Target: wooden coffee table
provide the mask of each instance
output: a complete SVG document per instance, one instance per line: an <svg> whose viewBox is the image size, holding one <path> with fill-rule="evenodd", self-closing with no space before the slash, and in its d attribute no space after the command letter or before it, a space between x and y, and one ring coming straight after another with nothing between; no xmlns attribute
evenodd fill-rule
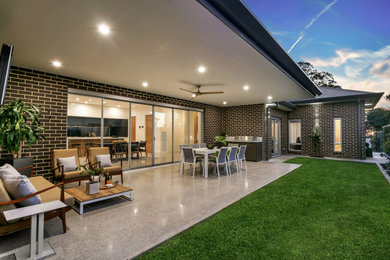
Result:
<svg viewBox="0 0 390 260"><path fill-rule="evenodd" d="M127 198L132 201L133 199L133 189L117 184L115 187L107 189L100 189L99 193L90 195L86 191L86 186L82 186L73 188L65 189L66 192L74 197L75 201L79 204L79 208L77 205L73 205L73 207L81 216L84 212L84 205L89 204L96 202L113 198L123 196Z"/></svg>

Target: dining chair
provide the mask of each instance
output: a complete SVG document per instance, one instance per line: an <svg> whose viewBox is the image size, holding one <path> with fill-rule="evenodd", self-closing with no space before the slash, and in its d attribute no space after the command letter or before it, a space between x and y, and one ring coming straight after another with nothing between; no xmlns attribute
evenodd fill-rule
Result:
<svg viewBox="0 0 390 260"><path fill-rule="evenodd" d="M232 147L237 146L239 145L236 143L228 143L228 147Z"/></svg>
<svg viewBox="0 0 390 260"><path fill-rule="evenodd" d="M206 143L200 143L200 148L207 148L207 147Z"/></svg>
<svg viewBox="0 0 390 260"><path fill-rule="evenodd" d="M193 176L194 178L195 174L195 169L196 163L198 163L202 164L202 160L199 157L195 156L194 152L192 147L183 147L182 149L184 158L183 161L181 172L182 175L184 172L184 165L186 164L190 164L191 169L192 167ZM203 175L204 173L204 166L203 168Z"/></svg>
<svg viewBox="0 0 390 260"><path fill-rule="evenodd" d="M231 163L235 163L236 165L236 169L238 173L239 170L237 156L238 147L237 146L233 146L228 152L227 157L227 161L228 169L230 173L230 175L232 174Z"/></svg>
<svg viewBox="0 0 390 260"><path fill-rule="evenodd" d="M199 144L197 143L195 144L191 144L191 147L195 149L195 148L199 148Z"/></svg>
<svg viewBox="0 0 390 260"><path fill-rule="evenodd" d="M240 169L242 169L242 163L245 162L245 170L247 170L247 166L245 154L247 146L248 145L241 145L239 148L239 150L237 154L237 159L239 163Z"/></svg>
<svg viewBox="0 0 390 260"><path fill-rule="evenodd" d="M188 145L179 145L180 153L179 166L179 170L181 171L184 159L183 150L184 147L188 147Z"/></svg>
<svg viewBox="0 0 390 260"><path fill-rule="evenodd" d="M148 152L147 154L146 147L147 141L141 141L139 142L139 146L138 148L140 156L142 156L142 153L145 153L145 156L148 157Z"/></svg>
<svg viewBox="0 0 390 260"><path fill-rule="evenodd" d="M226 156L229 148L225 147L223 147L218 151L216 152L219 154L215 154L217 155L213 157L212 156L210 161L213 165L213 171L215 174L215 168L217 169L218 177L220 177L219 167L220 165L224 165L224 170L228 173ZM207 167L206 165L205 167Z"/></svg>

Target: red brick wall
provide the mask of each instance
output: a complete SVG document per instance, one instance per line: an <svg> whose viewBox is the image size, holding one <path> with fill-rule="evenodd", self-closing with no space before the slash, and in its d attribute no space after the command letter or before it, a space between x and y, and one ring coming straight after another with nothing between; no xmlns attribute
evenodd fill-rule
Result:
<svg viewBox="0 0 390 260"><path fill-rule="evenodd" d="M34 157L34 172L39 175L45 175L49 178L48 174L50 169L50 150L66 148L66 129L67 107L67 100L68 88L72 88L115 95L122 96L144 100L160 102L189 107L204 109L204 138L206 143L213 143L215 136L220 135L222 128L222 108L218 107L170 97L104 84L42 72L34 70L17 67L12 67L9 79L5 102L18 98L25 102L41 105L46 109L42 118L42 123L46 130L45 134L46 140L29 148L28 146L24 146L22 152L22 156L27 157ZM2 152L1 156L5 156Z"/></svg>

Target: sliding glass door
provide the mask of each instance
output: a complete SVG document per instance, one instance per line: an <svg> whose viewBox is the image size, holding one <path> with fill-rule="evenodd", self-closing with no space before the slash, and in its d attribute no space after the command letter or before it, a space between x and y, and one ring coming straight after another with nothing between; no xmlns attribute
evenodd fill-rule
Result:
<svg viewBox="0 0 390 260"><path fill-rule="evenodd" d="M68 148L78 149L80 159L82 163L87 163L87 149L93 147L108 147L113 165L120 165L121 160L125 169L142 167L180 161L180 145L198 144L203 141L203 112L153 105L143 104L108 98L103 98L74 94L68 94L67 143Z"/></svg>

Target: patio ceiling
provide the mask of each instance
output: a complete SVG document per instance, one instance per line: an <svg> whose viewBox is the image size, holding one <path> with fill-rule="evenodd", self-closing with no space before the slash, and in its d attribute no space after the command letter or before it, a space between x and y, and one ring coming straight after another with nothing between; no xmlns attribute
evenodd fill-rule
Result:
<svg viewBox="0 0 390 260"><path fill-rule="evenodd" d="M163 1L151 0L119 0L115 1L103 0L33 0L6 1L0 0L0 42L15 45L13 65L25 67L57 74L85 79L158 94L191 100L191 94L178 89L183 88L195 91L195 87L185 85L179 81L186 81L203 84L214 83L221 83L225 85L204 87L201 91L225 91L220 95L206 95L198 97L194 101L221 106L224 100L228 106L269 102L267 96L272 96L272 102L310 98L311 94L294 80L283 72L198 2L194 0L190 1L176 0ZM110 35L101 35L96 27L103 23L111 28ZM63 63L59 69L51 64L55 59ZM201 65L207 69L203 75L196 70ZM144 81L149 83L148 87L141 86ZM243 85L248 85L250 90L243 90Z"/></svg>

